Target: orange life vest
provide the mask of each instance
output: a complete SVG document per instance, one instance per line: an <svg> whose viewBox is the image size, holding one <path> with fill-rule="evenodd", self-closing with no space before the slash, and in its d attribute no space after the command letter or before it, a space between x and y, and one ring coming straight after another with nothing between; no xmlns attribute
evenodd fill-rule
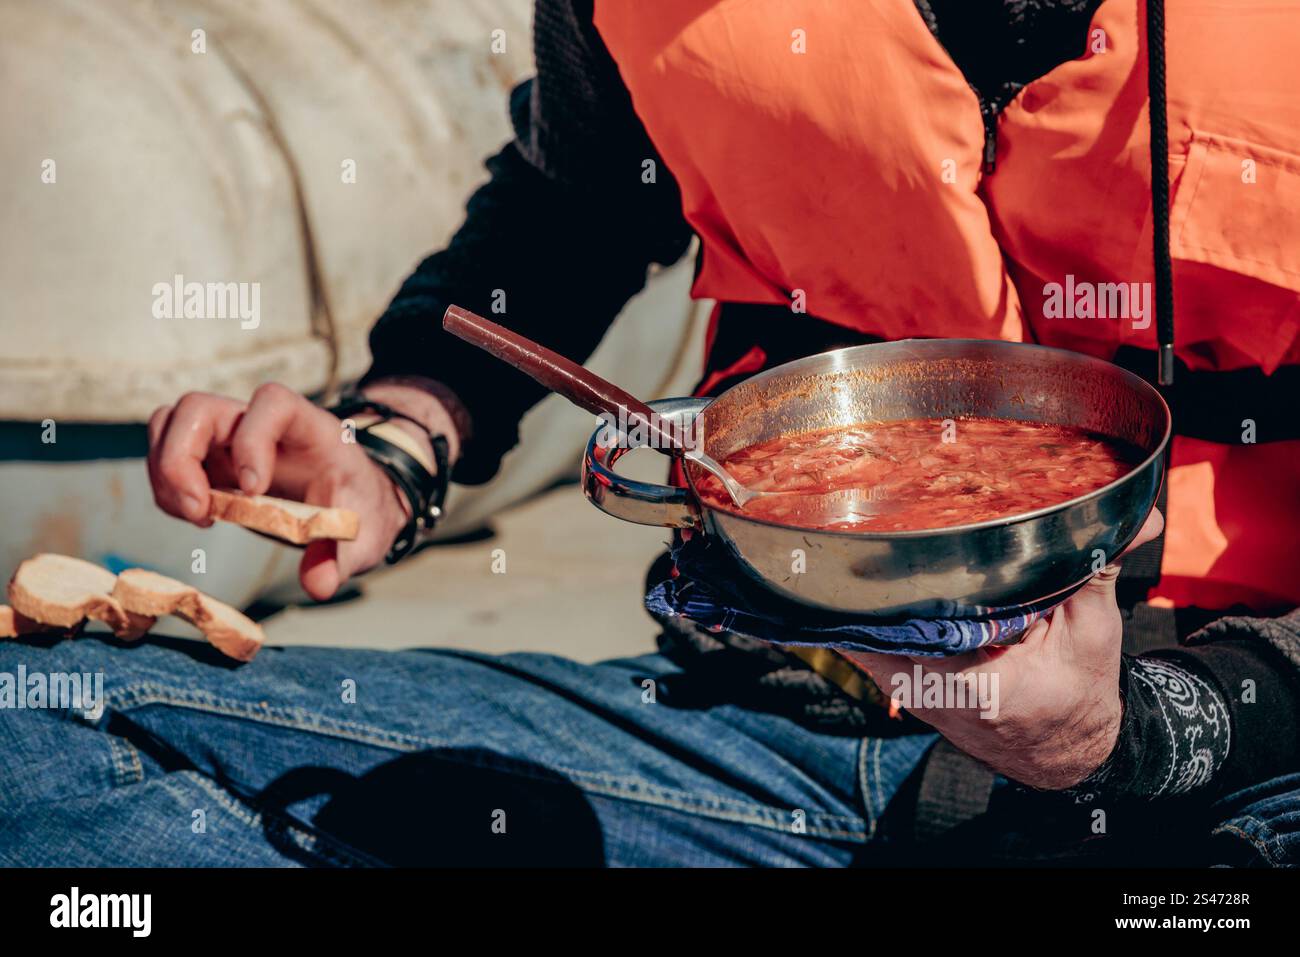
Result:
<svg viewBox="0 0 1300 957"><path fill-rule="evenodd" d="M954 336L1038 341L1111 359L1120 346L1156 347L1154 312L1141 316L1140 289L1153 279L1144 5L1137 0L1104 0L1092 19L1087 52L1026 86L998 119L996 172L981 173L985 134L977 96L909 0L595 0L595 20L656 148L681 185L684 213L703 243L694 296L732 302L786 304L841 326L883 338ZM1300 4L1284 0L1179 0L1166 11L1172 253L1177 314L1176 355L1191 370L1274 369L1300 360ZM1243 603L1262 611L1300 605L1300 443L1253 435L1244 421L1242 443L1224 444L1179 436L1174 439L1168 483L1168 531L1156 599L1213 609ZM1116 284L1133 284L1135 298L1117 313Z"/></svg>

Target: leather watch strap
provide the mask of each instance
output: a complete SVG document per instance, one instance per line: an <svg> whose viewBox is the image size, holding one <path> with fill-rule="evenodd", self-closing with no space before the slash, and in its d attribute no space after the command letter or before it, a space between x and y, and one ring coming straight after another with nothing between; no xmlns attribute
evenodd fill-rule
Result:
<svg viewBox="0 0 1300 957"><path fill-rule="evenodd" d="M359 425L359 430L363 429L368 434L379 437L400 448L416 461L431 474L435 472L436 466L416 440L405 430L395 422L388 420L364 426Z"/></svg>
<svg viewBox="0 0 1300 957"><path fill-rule="evenodd" d="M355 393L344 396L330 411L341 419L352 421L356 443L363 447L369 457L386 472L408 502L410 517L390 548L385 561L394 564L414 549L421 531L432 528L441 514L448 488L450 468L449 444L444 436L432 434L417 420L386 405ZM405 419L428 433L433 454L433 460L411 434L396 423L396 419Z"/></svg>

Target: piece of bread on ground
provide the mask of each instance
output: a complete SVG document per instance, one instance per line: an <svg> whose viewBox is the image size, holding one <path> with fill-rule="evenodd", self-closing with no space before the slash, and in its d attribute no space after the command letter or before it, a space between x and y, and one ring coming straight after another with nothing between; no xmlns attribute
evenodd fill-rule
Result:
<svg viewBox="0 0 1300 957"><path fill-rule="evenodd" d="M355 540L359 530L359 515L348 509L318 506L263 495L247 496L242 493L222 490L212 490L209 514L211 518L235 523L293 544L302 545L315 540Z"/></svg>
<svg viewBox="0 0 1300 957"><path fill-rule="evenodd" d="M29 618L7 605L0 604L0 639L21 637L27 635L56 635L64 637L76 637L85 619L75 627L63 628L47 625Z"/></svg>
<svg viewBox="0 0 1300 957"><path fill-rule="evenodd" d="M86 618L106 623L120 638L139 639L154 623L153 618L128 611L111 595L116 583L116 575L103 568L87 561L56 554L44 553L22 562L7 586L9 602L17 613L42 625L65 629L74 628Z"/></svg>
<svg viewBox="0 0 1300 957"><path fill-rule="evenodd" d="M45 626L28 618L7 605L0 605L0 639L17 637L47 630Z"/></svg>
<svg viewBox="0 0 1300 957"><path fill-rule="evenodd" d="M166 614L174 614L195 625L214 646L227 655L242 661L250 661L257 653L266 639L261 627L236 609L206 595L192 586L148 570L136 568L124 570L118 577L112 594L125 609L139 615L160 616Z"/></svg>

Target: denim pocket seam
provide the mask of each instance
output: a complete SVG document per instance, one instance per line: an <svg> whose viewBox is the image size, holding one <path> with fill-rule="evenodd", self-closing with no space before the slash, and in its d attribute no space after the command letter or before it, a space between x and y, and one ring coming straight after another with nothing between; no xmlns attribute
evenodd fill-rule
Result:
<svg viewBox="0 0 1300 957"><path fill-rule="evenodd" d="M202 773L186 769L164 775L160 780L161 786L170 794L180 802L192 801L192 795L186 791L177 783L178 779L184 779L197 786L224 809L228 814L251 829L261 828L261 815L236 799L223 789L218 787Z"/></svg>
<svg viewBox="0 0 1300 957"><path fill-rule="evenodd" d="M859 747L858 758L858 783L862 796L862 801L868 824L867 839L874 837L877 827L877 815L872 797L873 776L871 772L871 765L868 759L868 754L874 742L875 748L875 761L878 772L879 752L882 742L877 738L863 738Z"/></svg>
<svg viewBox="0 0 1300 957"><path fill-rule="evenodd" d="M290 709L248 703L148 681L122 687L106 696L106 707L121 711L157 704L169 704L297 730L343 738L392 750L407 752L446 745L434 739L333 718ZM641 779L581 770L558 765L551 768L585 791L722 819L785 830L784 818L790 813L788 809L744 802L711 794L695 795L662 787ZM808 815L810 834L860 841L871 837L860 818L814 811Z"/></svg>
<svg viewBox="0 0 1300 957"><path fill-rule="evenodd" d="M140 782L144 779L144 771L138 750L128 741L115 735L109 735L109 748L114 770L113 787L121 787Z"/></svg>
<svg viewBox="0 0 1300 957"><path fill-rule="evenodd" d="M612 776L559 766L553 769L563 774L587 792L617 799L633 801L716 819L757 826L784 832L791 831L787 820L793 808L779 808L769 805L753 804L709 794L693 794L652 784L639 778L616 779ZM808 836L863 842L871 836L860 818L812 811L808 816Z"/></svg>
<svg viewBox="0 0 1300 957"><path fill-rule="evenodd" d="M128 685L106 696L106 705L114 710L125 711L157 704L168 704L334 737L342 737L395 751L410 751L420 747L435 746L439 743L420 736L380 728L358 722L329 717L296 709L249 703L149 682Z"/></svg>
<svg viewBox="0 0 1300 957"><path fill-rule="evenodd" d="M1276 834L1266 821L1250 815L1235 818L1214 828L1213 834L1228 834L1250 843L1272 867L1280 866L1281 862L1274 848L1279 842Z"/></svg>

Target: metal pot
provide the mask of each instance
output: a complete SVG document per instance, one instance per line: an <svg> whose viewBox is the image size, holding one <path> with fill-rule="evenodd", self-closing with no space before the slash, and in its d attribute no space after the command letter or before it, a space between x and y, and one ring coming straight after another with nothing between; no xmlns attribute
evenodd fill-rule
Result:
<svg viewBox="0 0 1300 957"><path fill-rule="evenodd" d="M622 436L610 443L610 429L598 428L587 445L582 464L583 491L598 508L628 522L696 530L727 546L749 576L782 596L821 610L884 617L904 615L945 617L995 613L1067 595L1130 544L1154 504L1163 477L1164 453L1171 431L1170 411L1159 393L1140 378L1106 361L1063 350L1035 345L982 340L937 339L900 341L846 348L787 363L737 384L715 399L670 399L650 404L665 418L703 416L704 450L719 460L743 447L790 433L875 421L921 418L997 417L1075 426L1126 441L1146 454L1124 477L1086 495L1025 514L935 530L866 532L803 529L752 518L704 505L695 493L693 469L687 468L687 488L627 480L614 470L618 459L629 450Z"/></svg>

